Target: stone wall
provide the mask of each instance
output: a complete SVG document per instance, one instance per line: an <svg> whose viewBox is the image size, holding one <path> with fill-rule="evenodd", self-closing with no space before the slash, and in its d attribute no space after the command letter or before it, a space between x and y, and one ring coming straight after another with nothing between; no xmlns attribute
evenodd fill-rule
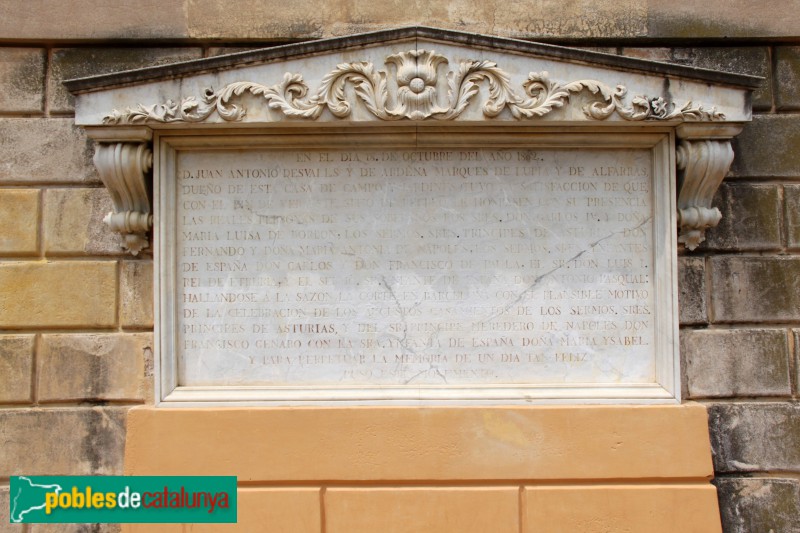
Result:
<svg viewBox="0 0 800 533"><path fill-rule="evenodd" d="M360 0L286 2L194 0L101 4L88 0L13 0L0 3L0 390L0 531L114 531L116 526L12 526L8 524L8 476L15 474L121 474L127 409L152 400L152 258L134 258L120 252L117 238L101 222L111 202L91 164L92 145L72 121L72 99L59 83L64 79L201 57L270 44L421 23L455 29L589 47L611 53L764 76L765 86L754 94L755 119L735 142L736 160L715 201L725 218L698 250L680 256L681 338L684 398L707 404L723 525L726 532L800 532L800 272L800 46L791 43L800 35L800 4L765 0L756 9L743 2L679 0L667 3L642 0L510 3L465 0L379 4Z"/></svg>

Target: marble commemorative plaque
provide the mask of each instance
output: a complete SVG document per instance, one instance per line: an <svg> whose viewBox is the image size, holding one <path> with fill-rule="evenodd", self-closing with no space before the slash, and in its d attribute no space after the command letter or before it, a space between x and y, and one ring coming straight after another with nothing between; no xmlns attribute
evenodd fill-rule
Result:
<svg viewBox="0 0 800 533"><path fill-rule="evenodd" d="M500 401L674 399L674 220L671 215L674 184L663 164L666 141L657 143L615 147L445 147L275 148L170 150L168 177L160 184L163 239L168 250L161 290L167 333L162 349L174 354L172 399L188 401L221 398L237 401Z"/></svg>

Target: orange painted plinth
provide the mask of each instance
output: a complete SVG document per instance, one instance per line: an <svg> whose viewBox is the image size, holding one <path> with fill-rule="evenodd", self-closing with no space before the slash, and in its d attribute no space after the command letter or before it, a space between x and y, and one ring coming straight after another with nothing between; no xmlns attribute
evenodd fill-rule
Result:
<svg viewBox="0 0 800 533"><path fill-rule="evenodd" d="M610 531L704 533L721 531L716 491L710 482L713 473L705 407L694 404L676 406L418 407L163 409L138 408L129 412L125 470L130 475L237 475L239 482L239 525L128 525L124 531L247 531L315 533L411 533L430 532L589 533Z"/></svg>

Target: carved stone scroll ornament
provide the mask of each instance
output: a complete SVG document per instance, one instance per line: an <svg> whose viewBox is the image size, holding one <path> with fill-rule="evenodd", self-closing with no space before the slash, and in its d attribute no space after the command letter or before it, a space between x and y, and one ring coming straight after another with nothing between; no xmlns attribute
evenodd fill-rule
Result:
<svg viewBox="0 0 800 533"><path fill-rule="evenodd" d="M678 212L679 242L684 244L689 250L694 250L705 238L705 230L716 226L722 218L721 211L711 205L715 193L728 171L733 160L734 154L729 140L723 139L688 140L683 139L677 148L677 163L681 184L678 200Z"/></svg>
<svg viewBox="0 0 800 533"><path fill-rule="evenodd" d="M661 97L635 96L626 104L627 88L621 85L614 88L595 80L584 80L562 83L550 79L547 72L530 73L519 92L512 86L509 75L494 62L486 60L461 60L457 68L440 77L441 66L449 64L445 57L429 50L413 50L388 56L385 61L387 69L376 71L371 62L356 62L340 64L323 78L317 91L309 96L309 88L300 74L286 73L282 82L269 86L250 81L233 82L218 90L206 89L200 100L193 96L184 97L178 104L172 101L150 105L139 104L135 109L114 110L102 120L106 125L189 122L202 122L215 113L224 121L240 121L246 115L246 108L231 101L245 93L263 97L269 108L279 111L287 117L315 120L326 108L337 118L349 117L354 101L348 101L349 87L372 115L381 120L453 120L463 113L484 82L488 87L488 97L483 107L484 116L497 117L506 108L517 120L541 117L568 104L572 94L588 91L597 97L595 101L584 106L583 111L588 120L603 120L615 114L628 121L658 120L707 121L724 120L724 114L688 102L680 108Z"/></svg>
<svg viewBox="0 0 800 533"><path fill-rule="evenodd" d="M146 183L146 177L152 166L152 152L145 142L115 142L111 143L99 142L96 147L94 163L111 196L115 210L107 215L104 220L111 230L120 233L123 238L123 247L135 256L149 246L148 233L154 223Z"/></svg>

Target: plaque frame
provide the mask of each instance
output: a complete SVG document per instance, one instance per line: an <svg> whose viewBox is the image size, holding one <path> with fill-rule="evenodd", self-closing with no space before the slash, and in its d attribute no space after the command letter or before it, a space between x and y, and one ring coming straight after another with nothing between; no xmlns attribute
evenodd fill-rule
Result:
<svg viewBox="0 0 800 533"><path fill-rule="evenodd" d="M317 125L313 127L248 128L219 130L191 129L158 130L153 135L155 287L155 396L157 405L169 407L260 405L488 405L529 404L672 404L680 402L680 361L678 343L677 268L675 130L667 126L627 127L594 127L562 125L556 132L553 127L524 127L508 125L473 125L441 126L432 124L329 127ZM178 381L177 325L175 303L180 290L176 282L175 199L168 186L176 173L177 153L183 150L329 149L339 150L356 145L362 149L434 149L465 149L473 147L548 149L649 149L653 154L653 285L655 304L653 354L656 372L654 382L613 385L579 384L571 385L503 385L330 387L308 386L181 386Z"/></svg>

